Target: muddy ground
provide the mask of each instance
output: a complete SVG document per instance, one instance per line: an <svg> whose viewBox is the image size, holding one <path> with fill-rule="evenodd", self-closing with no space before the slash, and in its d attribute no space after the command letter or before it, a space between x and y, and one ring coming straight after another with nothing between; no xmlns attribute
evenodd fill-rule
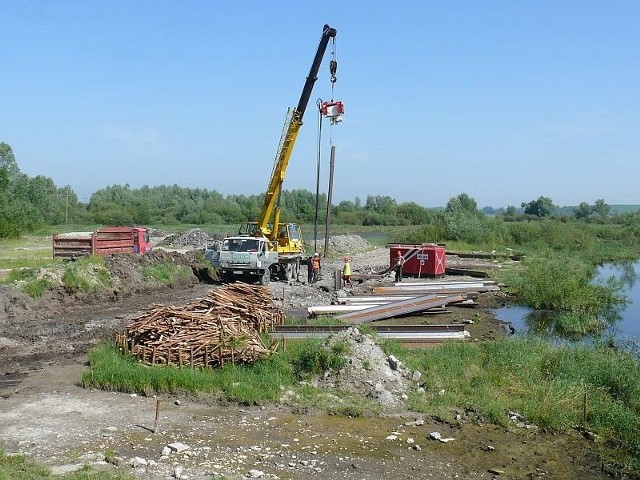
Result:
<svg viewBox="0 0 640 480"><path fill-rule="evenodd" d="M69 296L61 289L37 301L0 286L0 449L10 453L24 453L61 473L89 463L99 468L120 469L142 478L281 478L285 479L328 478L382 479L387 478L502 478L509 479L546 478L560 479L609 478L594 455L595 444L576 431L555 435L522 425L507 430L483 423L474 412L459 412L460 422L455 425L401 410L376 418L347 418L281 404L248 407L221 404L212 399L177 396L155 398L85 389L78 385L90 347L109 339L126 325L128 317L153 303L181 305L220 286L205 280L195 254L158 252L147 258L121 257L108 259L109 270L118 277L117 287L106 294ZM289 315L301 316L307 305L329 303L336 294L332 287L334 269L340 266L340 259L324 261L323 277L317 285L271 283L274 297ZM506 332L487 310L504 300L497 294L483 294L478 309L451 308L449 313L437 316L437 324L474 320L469 326L472 341L489 341ZM194 274L172 289L141 283L138 269L142 263L167 260L190 266ZM388 265L388 250L379 249L350 255L354 272L371 273ZM371 280L352 287L346 294L368 292L372 287ZM434 432L453 441L445 442L432 439ZM160 411L156 433L152 432L158 405ZM422 321L434 323L433 318L423 317Z"/></svg>

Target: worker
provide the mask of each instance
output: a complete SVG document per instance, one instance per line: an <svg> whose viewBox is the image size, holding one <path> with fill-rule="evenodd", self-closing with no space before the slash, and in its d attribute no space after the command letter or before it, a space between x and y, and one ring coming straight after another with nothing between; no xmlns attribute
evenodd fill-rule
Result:
<svg viewBox="0 0 640 480"><path fill-rule="evenodd" d="M313 264L312 259L313 261L313 256L309 256L306 261L307 271L307 276L308 280L307 283L309 284L313 283Z"/></svg>
<svg viewBox="0 0 640 480"><path fill-rule="evenodd" d="M342 279L342 286L346 288L347 285L352 286L350 278L351 276L351 266L349 262L349 258L350 257L346 256L343 258Z"/></svg>
<svg viewBox="0 0 640 480"><path fill-rule="evenodd" d="M311 260L312 270L312 279L311 283L315 283L317 282L319 278L320 264L320 257L318 253L316 252L313 256Z"/></svg>
<svg viewBox="0 0 640 480"><path fill-rule="evenodd" d="M399 250L397 253L395 264L395 274L396 282L402 282L403 266L405 262L405 260L401 252Z"/></svg>

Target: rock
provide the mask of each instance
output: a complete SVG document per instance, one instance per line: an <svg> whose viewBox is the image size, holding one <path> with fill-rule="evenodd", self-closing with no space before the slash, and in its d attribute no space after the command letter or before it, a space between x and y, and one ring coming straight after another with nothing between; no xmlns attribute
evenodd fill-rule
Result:
<svg viewBox="0 0 640 480"><path fill-rule="evenodd" d="M429 438L433 440L439 440L441 439L441 435L440 433L436 431L437 432L432 432L429 434Z"/></svg>
<svg viewBox="0 0 640 480"><path fill-rule="evenodd" d="M489 467L488 472L493 474L496 475L501 475L505 472L502 470L500 470L496 468L490 468Z"/></svg>
<svg viewBox="0 0 640 480"><path fill-rule="evenodd" d="M131 460L131 464L133 468L137 468L144 467L148 466L148 462L146 459L139 457L135 457Z"/></svg>
<svg viewBox="0 0 640 480"><path fill-rule="evenodd" d="M189 449L189 446L180 442L175 442L167 445L171 450L173 452L177 453L181 453Z"/></svg>
<svg viewBox="0 0 640 480"><path fill-rule="evenodd" d="M184 476L183 478L184 468L184 467L178 465L174 467L173 477L179 480L180 479L185 478Z"/></svg>
<svg viewBox="0 0 640 480"><path fill-rule="evenodd" d="M391 434L393 435L389 435L384 439L389 440L395 440L399 437L396 435L395 435Z"/></svg>
<svg viewBox="0 0 640 480"><path fill-rule="evenodd" d="M420 426L424 425L424 420L420 419L420 420L411 421L407 422L404 423L405 426Z"/></svg>
<svg viewBox="0 0 640 480"><path fill-rule="evenodd" d="M422 450L420 446L421 445L415 444L412 448L417 451L421 451Z"/></svg>
<svg viewBox="0 0 640 480"><path fill-rule="evenodd" d="M54 466L50 468L52 475L56 476L60 476L69 474L81 470L84 464L68 464L64 465Z"/></svg>
<svg viewBox="0 0 640 480"><path fill-rule="evenodd" d="M417 382L419 381L422 376L422 374L421 372L416 370L416 371L413 372L412 377L412 381Z"/></svg>
<svg viewBox="0 0 640 480"><path fill-rule="evenodd" d="M165 446L162 451L161 454L163 456L169 456L172 451L168 446Z"/></svg>
<svg viewBox="0 0 640 480"><path fill-rule="evenodd" d="M387 358L389 365L392 370L398 370L400 363L400 362L395 356L391 355L390 354Z"/></svg>
<svg viewBox="0 0 640 480"><path fill-rule="evenodd" d="M264 476L264 472L259 470L253 469L254 470L250 470L247 474L246 477L251 478L259 478Z"/></svg>

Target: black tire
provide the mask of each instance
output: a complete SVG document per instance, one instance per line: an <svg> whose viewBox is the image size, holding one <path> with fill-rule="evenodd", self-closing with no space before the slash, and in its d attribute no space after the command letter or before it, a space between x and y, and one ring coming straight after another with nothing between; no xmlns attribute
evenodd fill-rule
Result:
<svg viewBox="0 0 640 480"><path fill-rule="evenodd" d="M270 278L270 270L268 269L267 268L261 276L260 276L258 281L260 285L261 285L265 286L269 284Z"/></svg>

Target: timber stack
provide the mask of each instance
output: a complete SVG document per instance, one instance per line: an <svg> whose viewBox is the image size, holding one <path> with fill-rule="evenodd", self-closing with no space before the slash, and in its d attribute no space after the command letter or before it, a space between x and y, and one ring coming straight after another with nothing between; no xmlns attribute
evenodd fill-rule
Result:
<svg viewBox="0 0 640 480"><path fill-rule="evenodd" d="M152 305L133 318L130 325L123 332L116 335L116 345L135 356L140 362L150 365L160 364L202 368L222 366L226 363L252 363L274 352L278 345L265 346L259 334L264 331L271 331L275 326L284 323L284 313L274 305L270 293L265 287L236 283L211 292L204 298L198 299L183 307Z"/></svg>

